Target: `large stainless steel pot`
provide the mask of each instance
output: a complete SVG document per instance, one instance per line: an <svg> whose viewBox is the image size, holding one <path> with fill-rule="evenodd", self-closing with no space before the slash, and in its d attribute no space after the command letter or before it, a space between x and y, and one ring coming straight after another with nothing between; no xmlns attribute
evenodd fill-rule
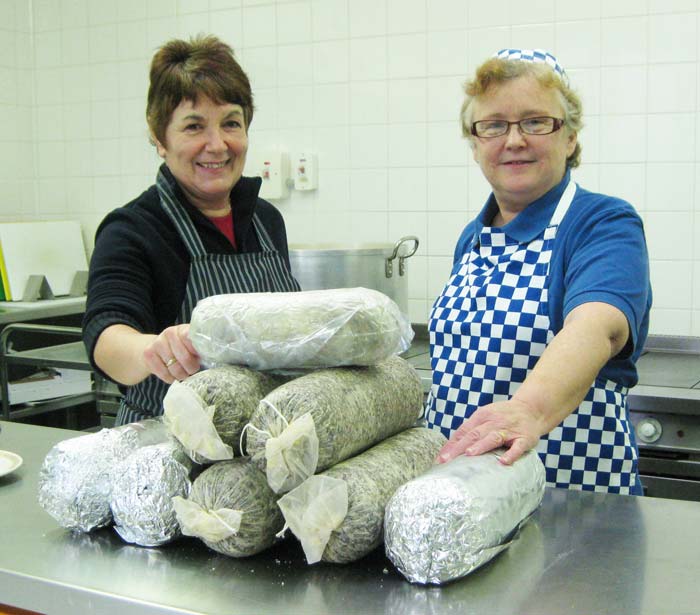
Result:
<svg viewBox="0 0 700 615"><path fill-rule="evenodd" d="M335 288L365 287L381 291L395 301L404 313L408 313L407 259L415 253L420 243L416 236L404 236L395 243L346 245L334 244L290 245L289 253L292 272L303 290L311 290Z"/></svg>

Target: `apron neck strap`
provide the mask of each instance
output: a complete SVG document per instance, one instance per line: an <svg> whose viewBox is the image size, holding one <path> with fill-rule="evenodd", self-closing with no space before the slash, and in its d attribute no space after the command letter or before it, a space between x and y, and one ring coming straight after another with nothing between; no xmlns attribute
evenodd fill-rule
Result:
<svg viewBox="0 0 700 615"><path fill-rule="evenodd" d="M571 179L562 195L549 223L548 227L558 227L566 214L573 200L578 185Z"/></svg>
<svg viewBox="0 0 700 615"><path fill-rule="evenodd" d="M172 221L184 243L191 257L203 256L206 252L201 239L196 231L195 227L185 208L179 201L173 187L164 173L160 168L156 180L156 186L159 194L161 206Z"/></svg>

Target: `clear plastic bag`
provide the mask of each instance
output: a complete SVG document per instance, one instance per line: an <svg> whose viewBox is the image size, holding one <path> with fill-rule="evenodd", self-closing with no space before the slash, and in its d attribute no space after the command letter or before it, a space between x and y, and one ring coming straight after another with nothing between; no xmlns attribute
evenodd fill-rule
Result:
<svg viewBox="0 0 700 615"><path fill-rule="evenodd" d="M224 365L198 372L181 382L174 382L169 388L164 399L164 421L172 435L181 442L189 456L197 463L209 463L230 458L241 454L239 445L243 429L263 397L290 378L256 371L242 366Z"/></svg>
<svg viewBox="0 0 700 615"><path fill-rule="evenodd" d="M362 288L351 288L282 293L246 293L211 296L199 302L192 314L189 335L196 350L206 365L232 364L245 365L258 370L307 369L352 365L373 365L408 348L413 337L410 323L393 300L378 291Z"/></svg>

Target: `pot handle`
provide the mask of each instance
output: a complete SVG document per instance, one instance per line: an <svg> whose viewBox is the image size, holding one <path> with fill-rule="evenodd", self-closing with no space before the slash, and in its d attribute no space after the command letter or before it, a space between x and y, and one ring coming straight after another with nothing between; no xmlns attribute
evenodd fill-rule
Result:
<svg viewBox="0 0 700 615"><path fill-rule="evenodd" d="M397 258L399 249L404 242L410 241L414 242L413 248L408 253L398 257L399 259L399 276L403 276L405 273L405 260L415 254L419 245L419 240L417 236L410 235L412 236L405 236L399 239L394 246L391 256L388 257L385 262L385 274L387 278L391 278L393 274L393 260Z"/></svg>

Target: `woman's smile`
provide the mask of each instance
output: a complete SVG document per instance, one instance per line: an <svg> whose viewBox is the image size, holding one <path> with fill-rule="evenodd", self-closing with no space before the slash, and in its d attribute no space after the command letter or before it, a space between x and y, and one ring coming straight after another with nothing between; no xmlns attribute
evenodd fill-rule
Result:
<svg viewBox="0 0 700 615"><path fill-rule="evenodd" d="M230 161L226 161L218 162L199 162L195 164L202 167L208 170L217 170L223 168Z"/></svg>

